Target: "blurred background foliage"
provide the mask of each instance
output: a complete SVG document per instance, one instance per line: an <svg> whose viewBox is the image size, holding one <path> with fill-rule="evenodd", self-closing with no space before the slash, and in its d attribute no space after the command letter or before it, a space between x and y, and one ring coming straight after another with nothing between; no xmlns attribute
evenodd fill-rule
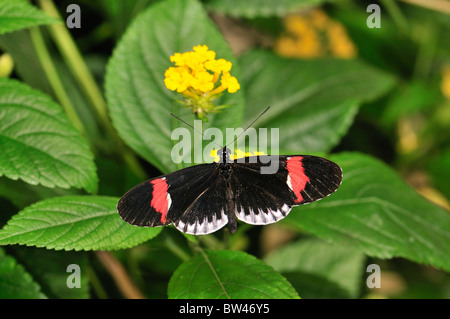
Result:
<svg viewBox="0 0 450 319"><path fill-rule="evenodd" d="M446 210L450 209L450 18L450 3L446 1L396 1L392 0L372 1L283 1L261 1L259 5L247 5L242 1L205 0L201 2L237 57L241 57L252 48L271 50L281 57L308 60L332 58L361 61L386 73L393 83L379 99L364 99L355 118L336 143L330 143L329 152L356 151L372 155L392 167L425 198ZM16 271L24 276L22 266L32 275L49 297L76 298L135 297L166 298L169 278L183 260L183 247L188 245L182 235L172 229L167 229L151 241L131 249L118 251L111 255L81 252L57 252L29 247L8 247L4 248L22 265ZM301 282L305 297L424 298L450 298L450 277L445 271L399 258L390 259L364 258L350 251L334 249L355 262L342 265L343 269L350 264L358 267L348 271L359 272L359 281L334 285L340 279L323 276L328 270L293 267L278 265L280 260L289 260L289 246L283 245L302 235L278 225L251 228L241 225L246 235L228 239L230 248L245 250L261 258L284 274L294 287ZM102 88L108 59L133 19L158 0L113 0L91 1L76 1L82 9L82 28L69 30L98 85ZM95 158L99 176L99 194L119 196L142 179L138 172L122 168L115 149L116 140L107 133L111 128L96 119L100 116L87 106L90 102L52 42L48 31L43 28L43 35L58 73L81 120L91 143L101 154ZM58 99L43 72L36 51L36 45L27 29L0 36L0 75L19 78L31 86ZM0 177L0 224L4 225L10 217L20 209L43 198L83 192L79 191L33 186L19 181L13 182ZM51 260L52 267L66 265L68 260L75 260L88 268L90 285L67 294L67 290L57 286L51 272L46 272L32 263ZM383 268L382 288L373 291L365 286L364 264L377 263ZM381 28L368 28L366 22L369 14L366 9L372 2L381 6ZM321 244L313 243L295 248L297 253L312 249L320 255ZM148 177L159 174L158 169L140 159ZM56 1L57 9L63 17L71 0ZM223 248L219 238L209 245ZM319 286L327 287L327 291L317 290ZM322 253L329 259L329 250ZM337 258L333 265L343 261ZM37 1L40 6L46 1Z"/></svg>

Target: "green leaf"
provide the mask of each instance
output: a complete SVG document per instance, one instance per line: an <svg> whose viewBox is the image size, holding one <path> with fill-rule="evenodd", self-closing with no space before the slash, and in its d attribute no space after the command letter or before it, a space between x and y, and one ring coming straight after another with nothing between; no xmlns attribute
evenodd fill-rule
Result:
<svg viewBox="0 0 450 319"><path fill-rule="evenodd" d="M17 208L22 209L40 200L47 198L59 196L70 195L79 195L84 194L82 190L78 190L73 188L69 189L56 188L48 188L41 185L31 185L20 180L15 181L4 177L0 177L0 197L7 199Z"/></svg>
<svg viewBox="0 0 450 319"><path fill-rule="evenodd" d="M374 99L388 90L395 83L392 77L361 62L354 60L322 59L308 60L288 59L282 58L268 52L258 51L251 51L243 56L240 61L243 71L243 84L246 90L247 104L244 117L246 124L250 124L268 105L272 108L256 123L256 127L279 128L279 148L311 152L328 151L339 142L340 138L345 134L352 123L359 106L363 102Z"/></svg>
<svg viewBox="0 0 450 319"><path fill-rule="evenodd" d="M9 178L15 180L20 179L32 185L42 184L47 187L56 187L67 188L71 187L82 188L92 193L96 192L98 179L96 173L96 169L92 154L87 143L80 134L71 124L59 105L55 103L47 96L15 80L3 78L0 81L0 151L2 155L0 159L0 176L4 175Z"/></svg>
<svg viewBox="0 0 450 319"><path fill-rule="evenodd" d="M213 0L206 3L208 8L208 9L232 16L237 17L253 18L258 17L265 17L278 16L280 17L292 12L320 5L321 3L332 2L332 0L280 0L276 1L270 0L254 0L250 1L234 0L229 0L225 1L221 0Z"/></svg>
<svg viewBox="0 0 450 319"><path fill-rule="evenodd" d="M47 297L41 292L40 286L33 280L30 274L26 272L22 265L18 264L14 258L5 254L4 249L0 248L0 299L42 299Z"/></svg>
<svg viewBox="0 0 450 319"><path fill-rule="evenodd" d="M28 28L34 26L52 24L57 22L61 22L60 20L46 15L46 14L30 4L26 1L22 0L0 0L0 34Z"/></svg>
<svg viewBox="0 0 450 319"><path fill-rule="evenodd" d="M349 299L350 297L349 292L345 290L337 284L321 276L309 273L305 273L300 271L293 271L291 272L283 272L282 275L295 287L297 291L301 291L302 297L304 299Z"/></svg>
<svg viewBox="0 0 450 319"><path fill-rule="evenodd" d="M343 153L329 158L342 167L344 178L342 184L336 193L318 202L305 206L295 208L285 220L290 224L310 232L325 240L360 249L370 256L382 258L403 257L421 263L430 264L450 271L450 214L424 199L409 186L391 169L381 162L371 157L356 153Z"/></svg>
<svg viewBox="0 0 450 319"><path fill-rule="evenodd" d="M15 244L42 247L59 250L112 250L123 249L135 246L154 237L160 232L161 228L145 228L133 226L123 221L117 213L116 206L119 198L98 196L64 196L44 200L28 207L12 217L4 228L0 230L0 245Z"/></svg>
<svg viewBox="0 0 450 319"><path fill-rule="evenodd" d="M132 19L146 8L160 0L147 0L133 1L111 0L102 0L98 2L100 3L102 12L106 14L107 21L109 25L113 28L115 38L117 39L121 36Z"/></svg>
<svg viewBox="0 0 450 319"><path fill-rule="evenodd" d="M202 6L195 0L169 0L153 5L135 19L115 49L112 57L108 63L105 84L108 106L113 123L119 134L130 147L164 173L182 168L171 160L171 149L178 141L171 141L171 132L178 127L186 126L170 116L170 112L179 116L189 123L194 123L194 117L191 110L183 108L174 100L180 98L164 86L164 74L167 68L174 65L170 61L170 56L177 52L191 51L193 47L199 44L205 44L216 53L216 58L223 58L233 63L231 74L239 78L239 69L226 42L208 17ZM242 89L233 94L225 94L217 101L217 105L232 104L220 114L210 117L209 122L203 124L203 128L216 127L224 131L226 127L235 127L241 124L243 108L243 98Z"/></svg>
<svg viewBox="0 0 450 319"><path fill-rule="evenodd" d="M46 77L42 76L45 72L37 53L28 29L12 33L0 36L0 48L9 53L12 57L14 61L14 68L15 72L20 79L31 87L51 96L57 100L52 87ZM67 64L63 62L62 58L56 55L52 55L52 61L69 98L79 116L87 135L94 145L100 144L103 148L109 141L99 133L99 123L96 123L95 112L90 105L90 100L85 96L81 87L79 86ZM85 54L84 59L90 70L92 70L94 76L103 76L106 61L95 56ZM102 72L94 72L100 68Z"/></svg>
<svg viewBox="0 0 450 319"><path fill-rule="evenodd" d="M21 80L33 88L51 96L53 92L52 88L46 76L42 76L45 72L37 54L31 38L29 30L22 30L0 36L0 48L12 56L14 63L14 72ZM58 70L59 75L63 70Z"/></svg>
<svg viewBox="0 0 450 319"><path fill-rule="evenodd" d="M420 81L413 81L402 86L393 96L387 104L385 111L383 113L382 121L387 124L393 124L401 118L402 118L426 109L437 102L437 98L439 97L439 92L436 86L427 85L427 84Z"/></svg>
<svg viewBox="0 0 450 319"><path fill-rule="evenodd" d="M270 298L280 299L293 298L299 298L294 289L287 280L272 268L260 260L243 252L219 250L203 252L181 265L175 272L171 278L168 289L168 294L169 298L215 298L249 299Z"/></svg>
<svg viewBox="0 0 450 319"><path fill-rule="evenodd" d="M357 297L361 283L365 255L358 250L340 245L333 245L314 239L308 239L296 242L283 247L275 251L265 258L265 262L284 275L290 273L292 278L296 278L296 285L301 293L303 298L308 294L308 288L315 288L309 284L308 275L313 279L323 278L322 286L327 285L331 286L328 293L325 288L320 291L312 291L312 295L319 296L322 298L332 298L336 292L341 296L344 290L348 296ZM298 276L292 276L294 273L302 273L301 278L305 280L305 286L303 290L302 283Z"/></svg>
<svg viewBox="0 0 450 319"><path fill-rule="evenodd" d="M90 290L88 270L88 256L86 252L60 251L47 250L42 248L26 247L18 246L14 248L14 253L18 261L27 268L29 272L49 298L72 299L86 299L90 297ZM67 287L67 279L73 272L67 272L67 267L72 264L77 264L80 268L80 287L75 289Z"/></svg>

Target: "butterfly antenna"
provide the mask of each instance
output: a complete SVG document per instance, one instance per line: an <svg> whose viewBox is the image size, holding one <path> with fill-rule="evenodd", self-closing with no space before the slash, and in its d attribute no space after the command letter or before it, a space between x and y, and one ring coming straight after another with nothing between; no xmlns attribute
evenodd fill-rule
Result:
<svg viewBox="0 0 450 319"><path fill-rule="evenodd" d="M268 106L256 119L252 121L250 125L240 134L231 142L227 144L226 145L225 147L233 143L241 136L251 127L252 127L255 122L270 109L270 106Z"/></svg>
<svg viewBox="0 0 450 319"><path fill-rule="evenodd" d="M206 139L212 142L221 148L222 146L218 144L214 141L204 135L203 132L200 131L193 127L193 126L182 119L178 117L172 113L170 113L170 115L182 122L193 129L195 131L200 134Z"/></svg>

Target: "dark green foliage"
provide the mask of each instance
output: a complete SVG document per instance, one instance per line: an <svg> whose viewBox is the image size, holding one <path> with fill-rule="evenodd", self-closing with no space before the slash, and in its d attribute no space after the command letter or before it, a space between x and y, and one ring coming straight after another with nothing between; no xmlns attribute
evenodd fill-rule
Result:
<svg viewBox="0 0 450 319"><path fill-rule="evenodd" d="M450 216L447 210L422 197L407 181L428 197L445 207L450 199L450 97L445 98L443 84L445 65L450 65L449 16L404 4L397 12L382 10L383 29L369 29L365 24L366 8L357 1L222 1L174 0L152 1L79 1L83 11L96 16L98 22L62 35L52 28L64 26L65 6L58 9L63 18L53 18L45 1L37 1L38 7L24 1L0 1L0 49L10 54L17 66L9 78L0 78L0 246L0 298L86 298L137 297L125 293L110 265L121 265L141 297L160 298L362 298L379 293L366 287L367 265L375 263L401 283L396 291L379 290L382 297L419 297L448 298L450 259ZM121 221L115 206L125 191L142 181L183 167L171 161L171 130L184 125L168 115L173 112L192 124L195 115L176 101L177 95L164 86L164 72L172 64L168 58L176 52L185 52L202 43L230 62L242 89L233 94L223 94L217 104L229 106L222 112L211 115L203 127L230 128L245 127L268 106L272 108L255 124L255 128L279 128L282 154L322 153L343 167L344 181L336 193L316 203L296 208L275 227L240 225L232 236L226 228L210 235L196 237L180 233L173 228L138 228ZM299 59L285 58L254 45L238 57L208 13L230 14L240 26L255 28L266 18L278 26L267 34L275 36L286 14L322 5L330 16L344 24L360 55L350 60L331 58ZM70 264L81 266L81 288L67 288ZM80 60L56 51L74 38L80 45ZM269 244L284 236L270 237L279 229L291 235L267 253ZM87 76L97 79L91 85L105 96L97 96L84 86ZM81 77L73 71L88 66L88 72ZM98 251L107 251L112 260L106 261Z"/></svg>

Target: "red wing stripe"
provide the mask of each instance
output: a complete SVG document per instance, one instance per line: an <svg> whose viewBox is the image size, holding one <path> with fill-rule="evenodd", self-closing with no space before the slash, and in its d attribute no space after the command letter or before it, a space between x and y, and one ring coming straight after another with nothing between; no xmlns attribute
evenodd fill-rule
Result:
<svg viewBox="0 0 450 319"><path fill-rule="evenodd" d="M168 210L169 206L167 192L168 190L168 186L164 178L159 178L161 179L157 179L150 181L153 186L151 205L157 212L161 213L161 223L165 223Z"/></svg>
<svg viewBox="0 0 450 319"><path fill-rule="evenodd" d="M290 181L290 186L297 198L298 203L302 202L303 198L301 193L305 188L308 181L309 183L309 177L305 174L303 165L302 163L303 157L299 156L295 156L297 157L292 157L288 158L287 162L287 166L288 174Z"/></svg>

